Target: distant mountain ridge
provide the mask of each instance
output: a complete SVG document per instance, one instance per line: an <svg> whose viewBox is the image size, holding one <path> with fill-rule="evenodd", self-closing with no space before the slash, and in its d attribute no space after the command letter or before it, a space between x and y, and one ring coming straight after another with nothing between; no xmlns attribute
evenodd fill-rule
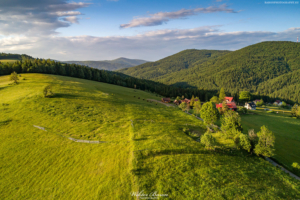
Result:
<svg viewBox="0 0 300 200"><path fill-rule="evenodd" d="M113 71L125 68L133 67L139 65L143 64L148 62L148 61L137 59L130 59L122 57L119 58L114 60L92 61L62 61L63 63L74 64L83 65L88 66L93 68L106 70Z"/></svg>

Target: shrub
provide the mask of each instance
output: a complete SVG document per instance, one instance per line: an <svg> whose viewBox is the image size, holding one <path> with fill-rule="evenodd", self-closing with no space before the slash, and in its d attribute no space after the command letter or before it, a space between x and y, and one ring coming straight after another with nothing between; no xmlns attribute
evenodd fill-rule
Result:
<svg viewBox="0 0 300 200"><path fill-rule="evenodd" d="M43 93L44 97L49 97L53 96L54 93L52 91L52 86L50 85L48 85L44 88Z"/></svg>
<svg viewBox="0 0 300 200"><path fill-rule="evenodd" d="M206 148L210 149L214 147L216 143L216 142L215 138L210 134L212 133L206 132L201 138L201 142L204 146L205 145Z"/></svg>
<svg viewBox="0 0 300 200"><path fill-rule="evenodd" d="M300 165L296 162L295 161L292 165L292 166L294 170L294 171L299 172L300 172Z"/></svg>
<svg viewBox="0 0 300 200"><path fill-rule="evenodd" d="M242 133L239 135L239 137L240 147L245 150L249 152L251 151L251 146L252 148L251 143L249 137L249 136Z"/></svg>
<svg viewBox="0 0 300 200"><path fill-rule="evenodd" d="M249 111L244 107L239 107L239 112L245 114Z"/></svg>

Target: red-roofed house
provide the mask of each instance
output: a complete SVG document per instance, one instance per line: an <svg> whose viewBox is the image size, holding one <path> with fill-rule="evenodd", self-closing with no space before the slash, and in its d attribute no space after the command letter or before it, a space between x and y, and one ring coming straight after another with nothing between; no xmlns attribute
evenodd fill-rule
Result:
<svg viewBox="0 0 300 200"><path fill-rule="evenodd" d="M224 101L226 101L227 103L234 102L233 97L226 97L225 96Z"/></svg>
<svg viewBox="0 0 300 200"><path fill-rule="evenodd" d="M229 102L231 103L227 103L227 105L230 111L231 110L237 111L237 107L235 103L236 102ZM222 103L218 103L220 104L216 104L216 108L219 109L217 108L222 108Z"/></svg>

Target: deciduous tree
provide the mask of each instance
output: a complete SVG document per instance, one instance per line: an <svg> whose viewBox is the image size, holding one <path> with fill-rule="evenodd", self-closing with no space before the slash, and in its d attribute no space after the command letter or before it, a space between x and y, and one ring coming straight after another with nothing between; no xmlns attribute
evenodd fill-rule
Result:
<svg viewBox="0 0 300 200"><path fill-rule="evenodd" d="M208 102L204 104L203 105L201 109L201 111L200 113L201 117L207 125L210 125L217 121L219 114L218 109L217 111L215 103L211 102Z"/></svg>
<svg viewBox="0 0 300 200"><path fill-rule="evenodd" d="M265 157L270 157L274 155L274 147L273 149L275 142L275 137L273 132L269 130L266 126L262 126L260 132L257 133L257 135L259 139L257 145L256 145L254 150L255 154L260 155L267 156Z"/></svg>
<svg viewBox="0 0 300 200"><path fill-rule="evenodd" d="M10 79L12 82L13 80L15 84L17 84L19 79L18 76L19 75L15 72L13 72L12 74L11 72Z"/></svg>

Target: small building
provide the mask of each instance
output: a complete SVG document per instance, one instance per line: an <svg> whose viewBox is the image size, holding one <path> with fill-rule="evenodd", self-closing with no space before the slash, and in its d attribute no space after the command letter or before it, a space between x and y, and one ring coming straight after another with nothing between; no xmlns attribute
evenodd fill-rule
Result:
<svg viewBox="0 0 300 200"><path fill-rule="evenodd" d="M162 98L162 102L166 103L170 103L171 99L170 101L170 98Z"/></svg>
<svg viewBox="0 0 300 200"><path fill-rule="evenodd" d="M245 108L249 109L250 110L256 110L256 104L253 102L249 102L251 103L245 103Z"/></svg>
<svg viewBox="0 0 300 200"><path fill-rule="evenodd" d="M236 102L229 102L231 103L227 103L227 105L230 111L231 110L237 111L237 107L235 103ZM218 103L220 104L216 104L216 108L219 109L217 108L222 108L222 103Z"/></svg>
<svg viewBox="0 0 300 200"><path fill-rule="evenodd" d="M180 105L181 104L181 100L174 100L174 102L173 103L177 105Z"/></svg>
<svg viewBox="0 0 300 200"><path fill-rule="evenodd" d="M277 100L272 104L276 105L277 105L277 106L282 104L280 100Z"/></svg>

